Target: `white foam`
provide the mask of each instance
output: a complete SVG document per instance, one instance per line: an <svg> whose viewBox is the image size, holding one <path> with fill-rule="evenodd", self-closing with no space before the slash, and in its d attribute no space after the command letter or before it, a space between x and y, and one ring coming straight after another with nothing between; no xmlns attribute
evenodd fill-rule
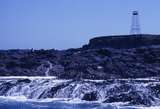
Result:
<svg viewBox="0 0 160 109"><path fill-rule="evenodd" d="M0 79L57 79L57 77L55 76L0 76ZM103 82L107 80L122 80L126 81L131 80L143 80L147 81L151 80L152 81L160 79L159 77L153 77L149 78L139 78L131 79L133 78L121 79L109 79L103 80L105 79L97 80L87 79L83 79L84 81L99 82ZM69 80L71 80L70 78Z"/></svg>
<svg viewBox="0 0 160 109"><path fill-rule="evenodd" d="M49 64L49 68L46 69L45 74L48 78L49 75L50 77L49 72L53 67L52 63L49 61L46 62Z"/></svg>
<svg viewBox="0 0 160 109"><path fill-rule="evenodd" d="M0 99L12 100L17 101L23 101L21 102L25 101L36 102L46 102L59 101L68 101L72 99L64 98L53 98L39 99L28 99L24 96L0 96Z"/></svg>
<svg viewBox="0 0 160 109"><path fill-rule="evenodd" d="M102 82L107 81L105 80L94 80L88 79L84 79L84 81L95 82L99 82L97 83Z"/></svg>
<svg viewBox="0 0 160 109"><path fill-rule="evenodd" d="M0 99L11 100L12 101L27 102L55 102L53 101L59 102L70 103L68 104L73 103L71 104L75 103L73 104L82 103L90 103L92 102L88 102L83 100L78 99L64 98L53 98L39 99L28 99L24 96L0 96Z"/></svg>
<svg viewBox="0 0 160 109"><path fill-rule="evenodd" d="M1 99L5 99L18 101L27 101L27 98L24 96L0 96Z"/></svg>
<svg viewBox="0 0 160 109"><path fill-rule="evenodd" d="M56 79L58 77L52 76L0 76L0 79Z"/></svg>
<svg viewBox="0 0 160 109"><path fill-rule="evenodd" d="M133 80L144 81L154 81L160 78L156 77L151 77L149 78L130 78L124 79L126 78L122 79L115 79L118 80L127 80L125 81L129 80Z"/></svg>
<svg viewBox="0 0 160 109"><path fill-rule="evenodd" d="M160 109L160 106L152 106L150 107L140 107L137 109Z"/></svg>

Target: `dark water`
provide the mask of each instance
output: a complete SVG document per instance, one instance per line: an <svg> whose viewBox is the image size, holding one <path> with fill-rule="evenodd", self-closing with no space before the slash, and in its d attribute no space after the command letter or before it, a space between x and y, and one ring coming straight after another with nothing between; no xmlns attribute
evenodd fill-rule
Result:
<svg viewBox="0 0 160 109"><path fill-rule="evenodd" d="M90 104L86 103L78 103L74 104L76 103L71 104L71 103L55 102L25 102L9 101L1 101L0 104L0 109L138 109L138 108L121 106L121 107L114 105L104 104L106 105L95 103Z"/></svg>
<svg viewBox="0 0 160 109"><path fill-rule="evenodd" d="M141 106L141 108L128 106L122 106L121 104L121 106L117 104L118 105L114 104L109 104L93 103L76 103L68 102L68 104L65 100L64 102L62 101L43 102L29 101L23 101L23 100L21 101L17 99L18 100L11 99L1 98L0 101L0 109L143 109ZM153 109L155 108L150 108ZM145 109L147 108L143 108ZM157 107L156 109L158 109Z"/></svg>

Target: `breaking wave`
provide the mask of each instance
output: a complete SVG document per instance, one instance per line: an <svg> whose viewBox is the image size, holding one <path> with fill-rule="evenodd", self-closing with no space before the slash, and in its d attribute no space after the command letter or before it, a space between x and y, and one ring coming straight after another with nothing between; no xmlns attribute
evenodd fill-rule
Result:
<svg viewBox="0 0 160 109"><path fill-rule="evenodd" d="M130 79L119 79L97 80L67 80L57 79L54 77L46 76L48 77L0 77L0 109L3 107L3 109L17 109L62 109L118 109L160 109L159 105L160 101L160 85L159 78L152 78Z"/></svg>

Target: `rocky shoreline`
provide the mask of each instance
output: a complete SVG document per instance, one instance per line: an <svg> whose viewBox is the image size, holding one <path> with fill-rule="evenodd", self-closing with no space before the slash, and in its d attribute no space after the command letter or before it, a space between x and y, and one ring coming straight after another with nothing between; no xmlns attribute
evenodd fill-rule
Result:
<svg viewBox="0 0 160 109"><path fill-rule="evenodd" d="M99 79L122 78L133 78L156 77L160 77L160 36L156 35L137 35L135 36L114 36L100 37L91 39L89 44L85 45L81 48L64 50L53 50L55 49L47 50L32 50L34 49L26 50L0 50L0 76L47 76L46 73L50 76L55 76L62 79Z"/></svg>
<svg viewBox="0 0 160 109"><path fill-rule="evenodd" d="M0 96L9 97L25 97L25 99L39 100L52 99L61 99L68 100L68 101L77 99L78 100L89 101L93 101L103 103L116 103L121 102L125 104L127 106L159 106L160 100L160 79L158 78L133 79L119 79L97 80L66 80L43 78L39 79L35 78L36 79L27 77L29 78L25 79L1 79L0 82Z"/></svg>

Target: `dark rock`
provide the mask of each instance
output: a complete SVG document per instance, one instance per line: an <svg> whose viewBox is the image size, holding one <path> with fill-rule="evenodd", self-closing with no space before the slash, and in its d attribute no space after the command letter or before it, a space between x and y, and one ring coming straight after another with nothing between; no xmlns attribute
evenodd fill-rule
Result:
<svg viewBox="0 0 160 109"><path fill-rule="evenodd" d="M0 86L0 96L4 95L15 85L9 82L4 82L6 83L2 83Z"/></svg>
<svg viewBox="0 0 160 109"><path fill-rule="evenodd" d="M145 95L144 93L140 92L136 92L132 90L132 91L128 93L124 93L114 94L110 95L104 102L106 103L121 102L129 102L129 104L136 105L142 105L151 106L152 105L152 101L154 101L154 98L153 97L149 95Z"/></svg>
<svg viewBox="0 0 160 109"><path fill-rule="evenodd" d="M131 99L130 105L131 104L142 105L151 106L152 105L152 101L154 101L154 98L152 96L144 94L145 93L137 92L133 92L135 91L131 92L128 94Z"/></svg>
<svg viewBox="0 0 160 109"><path fill-rule="evenodd" d="M56 94L58 90L63 90L61 89L65 87L69 84L68 83L64 83L62 84L61 84L51 88L51 89L42 93L39 97L39 99L42 98L53 98L55 94Z"/></svg>
<svg viewBox="0 0 160 109"><path fill-rule="evenodd" d="M90 101L94 101L98 100L97 93L98 92L88 92L90 93L85 93L85 94L82 99L83 100Z"/></svg>
<svg viewBox="0 0 160 109"><path fill-rule="evenodd" d="M150 88L152 93L157 97L160 97L160 84L155 84L157 85L152 85L148 88Z"/></svg>
<svg viewBox="0 0 160 109"><path fill-rule="evenodd" d="M117 48L119 49L126 48L124 49L129 48L134 48L144 46L159 45L160 43L160 35L152 35L142 34L140 35L125 35L115 36L111 36L97 37L90 40L88 45L87 45L84 47L89 49L98 48L107 48L105 47L113 48Z"/></svg>
<svg viewBox="0 0 160 109"><path fill-rule="evenodd" d="M16 83L30 83L32 81L28 79L20 79L16 81L18 82Z"/></svg>

